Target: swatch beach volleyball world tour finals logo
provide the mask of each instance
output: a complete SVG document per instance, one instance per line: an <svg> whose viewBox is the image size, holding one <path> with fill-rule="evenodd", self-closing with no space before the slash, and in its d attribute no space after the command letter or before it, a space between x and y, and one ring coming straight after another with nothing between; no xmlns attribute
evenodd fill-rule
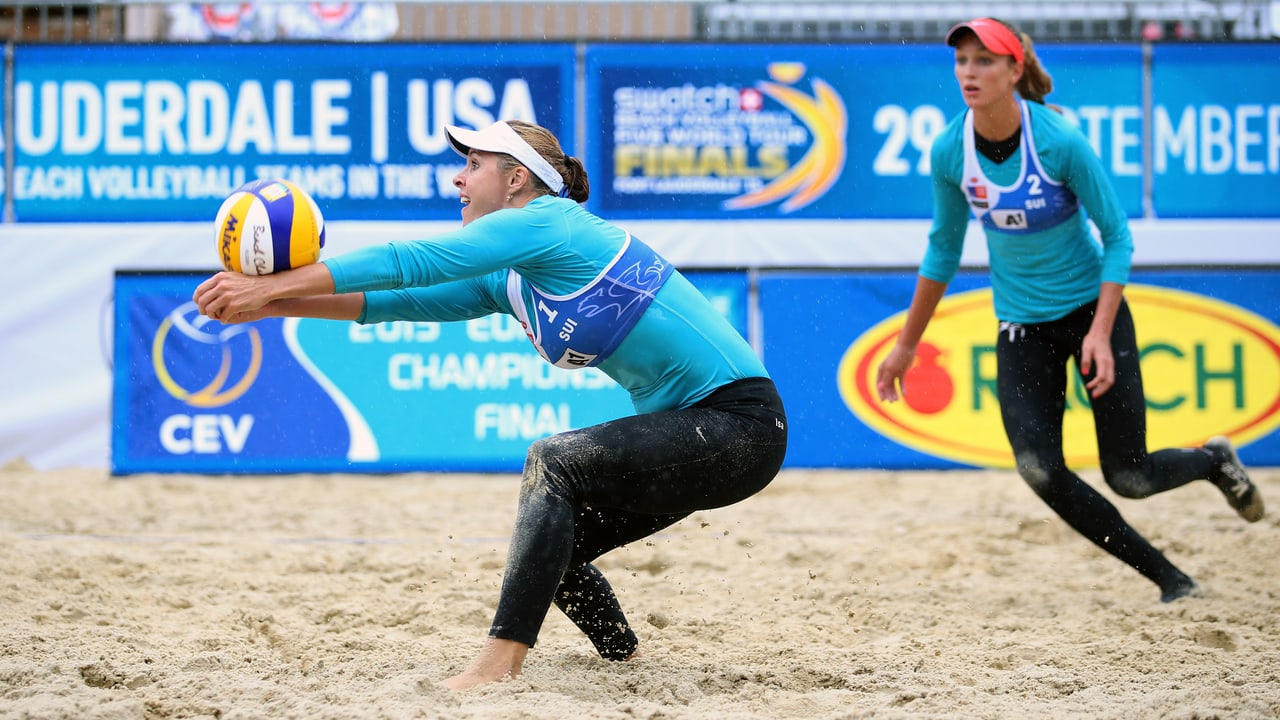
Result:
<svg viewBox="0 0 1280 720"><path fill-rule="evenodd" d="M613 192L622 195L678 196L722 196L721 209L738 211L776 205L781 214L796 212L824 196L841 176L846 160L847 109L837 91L821 78L809 78L810 92L798 87L808 71L804 62L773 62L766 67L769 79L744 87L723 84L699 87L689 84L672 87L622 87L614 90L614 163Z"/></svg>
<svg viewBox="0 0 1280 720"><path fill-rule="evenodd" d="M1197 446L1213 435L1225 434L1242 446L1280 428L1280 328L1264 318L1237 306L1197 294L1153 286L1131 285L1124 291L1136 323L1147 406L1148 448ZM996 468L1014 468L997 401L995 344L997 327L990 288L948 295L939 305L918 348L916 360L904 375L902 399L895 403L880 402L875 385L877 368L892 348L906 319L905 311L885 319L854 340L839 362L837 382L842 399L857 419L884 436L920 452L964 464ZM1097 445L1088 393L1073 366L1070 370L1063 431L1064 451L1068 464L1077 467L1097 466Z"/></svg>

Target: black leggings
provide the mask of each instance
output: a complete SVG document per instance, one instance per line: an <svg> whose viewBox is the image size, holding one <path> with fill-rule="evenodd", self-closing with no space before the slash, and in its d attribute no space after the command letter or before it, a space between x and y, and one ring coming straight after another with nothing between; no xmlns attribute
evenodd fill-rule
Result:
<svg viewBox="0 0 1280 720"><path fill-rule="evenodd" d="M1091 303L1056 321L1024 325L1002 324L997 346L999 399L1005 428L1021 476L1042 499L1075 530L1167 591L1190 580L1122 518L1115 507L1065 466L1062 430L1068 379L1065 363L1072 357L1079 368L1081 345L1094 317L1096 303ZM1102 472L1106 482L1120 497L1143 498L1210 476L1213 456L1201 449L1166 449L1148 454L1146 442L1146 409L1134 325L1127 303L1121 302L1110 341L1115 364L1115 385L1100 397L1091 400Z"/></svg>
<svg viewBox="0 0 1280 720"><path fill-rule="evenodd" d="M751 378L725 385L692 407L628 417L538 440L529 449L524 470L516 519L500 596L489 636L532 645L553 602L586 634L603 658L623 660L636 650L637 641L606 578L590 563L605 552L652 534L697 511L730 505L759 492L776 476L784 458L787 441L786 421L781 400L771 379Z"/></svg>

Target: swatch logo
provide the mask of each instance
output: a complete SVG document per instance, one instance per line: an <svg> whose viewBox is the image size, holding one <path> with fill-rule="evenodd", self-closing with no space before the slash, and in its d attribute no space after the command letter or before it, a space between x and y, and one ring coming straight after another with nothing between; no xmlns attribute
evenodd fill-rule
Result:
<svg viewBox="0 0 1280 720"><path fill-rule="evenodd" d="M1146 398L1149 449L1196 446L1215 434L1226 434L1240 446L1269 434L1280 426L1280 328L1248 310L1201 295L1152 286L1130 285L1124 292L1136 322ZM888 438L926 454L969 465L998 468L1014 467L997 402L995 342L998 328L990 288L947 296L939 305L917 352L916 361L904 376L903 399L895 404L879 401L875 386L876 369L892 347L906 318L905 312L889 317L854 340L840 361L837 380L842 399L859 420ZM1097 449L1089 396L1075 369L1071 366L1064 426L1064 449L1068 464L1074 467L1097 466Z"/></svg>
<svg viewBox="0 0 1280 720"><path fill-rule="evenodd" d="M780 212L790 213L805 207L823 196L839 178L844 168L847 150L845 140L848 122L846 109L840 96L830 84L818 78L811 79L813 95L809 95L792 86L804 76L806 69L803 63L776 62L769 65L768 71L773 82L761 81L757 86L758 92L775 100L805 124L813 140L805 155L787 170L759 189L724 201L724 207L729 210L747 209L781 201Z"/></svg>

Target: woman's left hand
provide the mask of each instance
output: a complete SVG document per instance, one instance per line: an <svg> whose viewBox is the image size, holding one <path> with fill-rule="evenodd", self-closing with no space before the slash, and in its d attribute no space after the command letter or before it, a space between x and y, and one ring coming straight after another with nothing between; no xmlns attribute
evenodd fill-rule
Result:
<svg viewBox="0 0 1280 720"><path fill-rule="evenodd" d="M1084 377L1089 377L1092 372L1093 376L1087 383L1086 387L1092 398L1100 397L1114 385L1115 379L1115 364L1109 338L1090 332L1084 339L1081 350L1080 370Z"/></svg>

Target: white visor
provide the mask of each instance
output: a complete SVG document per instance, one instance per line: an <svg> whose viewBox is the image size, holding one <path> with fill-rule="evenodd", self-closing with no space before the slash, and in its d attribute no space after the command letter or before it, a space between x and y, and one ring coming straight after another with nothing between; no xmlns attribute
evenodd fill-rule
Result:
<svg viewBox="0 0 1280 720"><path fill-rule="evenodd" d="M481 130L473 130L452 126L445 127L450 143L455 151L465 157L471 149L483 151L508 154L524 165L538 177L555 193L560 194L564 186L563 178L552 166L504 121L499 121Z"/></svg>

